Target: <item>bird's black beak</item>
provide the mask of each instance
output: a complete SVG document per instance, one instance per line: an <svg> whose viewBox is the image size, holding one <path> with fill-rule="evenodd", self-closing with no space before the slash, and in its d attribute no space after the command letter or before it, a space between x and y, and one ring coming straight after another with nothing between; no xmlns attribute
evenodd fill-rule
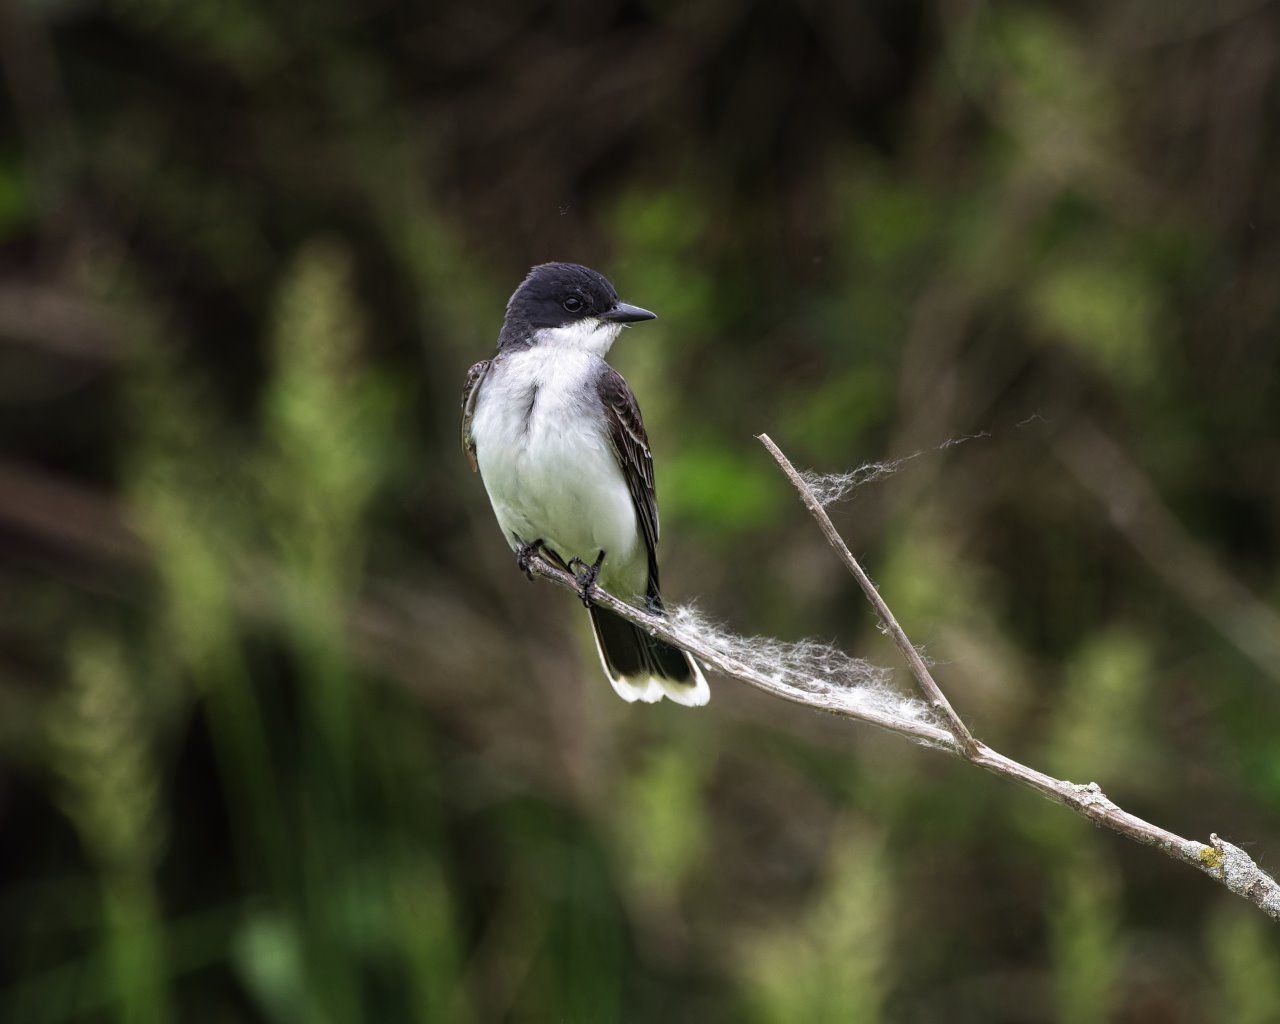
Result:
<svg viewBox="0 0 1280 1024"><path fill-rule="evenodd" d="M611 309L601 315L602 320L609 322L624 324L656 319L658 315L650 311L619 300Z"/></svg>

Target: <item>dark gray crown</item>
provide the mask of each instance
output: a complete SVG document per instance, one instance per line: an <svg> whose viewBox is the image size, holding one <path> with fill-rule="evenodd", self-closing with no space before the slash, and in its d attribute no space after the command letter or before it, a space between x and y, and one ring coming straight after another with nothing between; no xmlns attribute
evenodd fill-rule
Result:
<svg viewBox="0 0 1280 1024"><path fill-rule="evenodd" d="M532 331L562 326L591 317L598 317L611 310L618 303L618 295L612 284L602 275L588 267L571 263L548 263L533 267L509 300L500 344L526 339Z"/></svg>

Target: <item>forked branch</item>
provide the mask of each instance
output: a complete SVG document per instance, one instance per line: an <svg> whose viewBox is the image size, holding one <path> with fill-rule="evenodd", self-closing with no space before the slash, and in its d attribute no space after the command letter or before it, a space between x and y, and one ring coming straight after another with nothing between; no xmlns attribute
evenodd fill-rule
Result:
<svg viewBox="0 0 1280 1024"><path fill-rule="evenodd" d="M944 749L988 771L1020 783L1123 837L1158 849L1166 855L1203 872L1280 922L1280 884L1260 869L1245 851L1212 833L1208 844L1186 839L1146 821L1120 808L1094 782L1080 784L1058 779L1016 761L977 740L954 709L881 595L845 544L810 487L768 435L758 437L787 476L843 563L856 579L884 628L901 651L926 701L941 724L848 700L831 691L813 692L743 662L713 634L682 628L670 619L636 608L595 586L590 593L591 599L659 638L675 644L721 672L782 699L871 724L932 747ZM537 555L531 562L532 573L570 589L579 588L574 577Z"/></svg>
<svg viewBox="0 0 1280 1024"><path fill-rule="evenodd" d="M875 586L845 544L812 489L768 435L762 433L758 438L778 463L800 495L802 500L842 562L854 577L879 618L882 625L900 650L929 705L946 723L960 751L968 759L973 761L978 754L980 746L947 699L934 679L919 652L909 639Z"/></svg>

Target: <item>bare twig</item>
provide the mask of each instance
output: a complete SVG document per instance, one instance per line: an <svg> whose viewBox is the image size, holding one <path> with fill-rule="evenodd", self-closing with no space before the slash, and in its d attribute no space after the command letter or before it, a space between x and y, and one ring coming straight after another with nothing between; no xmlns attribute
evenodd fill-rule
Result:
<svg viewBox="0 0 1280 1024"><path fill-rule="evenodd" d="M1208 844L1186 839L1123 810L1094 783L1080 784L1054 778L1008 757L974 738L950 704L888 606L837 533L814 495L778 447L764 434L761 439L792 482L834 548L859 583L885 627L906 658L928 702L948 728L842 702L826 694L817 694L778 682L733 659L713 637L704 638L676 628L670 620L632 606L595 586L590 598L653 635L682 647L723 673L783 699L872 724L935 748L945 749L994 774L1016 781L1123 837L1157 849L1170 858L1199 869L1276 920L1280 920L1280 884L1263 872L1245 851L1213 834ZM574 576L535 556L530 567L536 575L572 590L579 588Z"/></svg>
<svg viewBox="0 0 1280 1024"><path fill-rule="evenodd" d="M107 307L82 298L69 289L26 282L0 282L0 339L39 349L53 354L96 363L110 362L119 358L122 350L118 343L120 333Z"/></svg>

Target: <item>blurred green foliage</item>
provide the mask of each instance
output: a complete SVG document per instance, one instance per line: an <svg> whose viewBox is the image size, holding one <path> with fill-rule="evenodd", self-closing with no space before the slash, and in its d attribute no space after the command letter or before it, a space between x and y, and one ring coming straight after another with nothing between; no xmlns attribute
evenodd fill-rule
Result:
<svg viewBox="0 0 1280 1024"><path fill-rule="evenodd" d="M0 1020L25 1022L696 1021L1280 1021L1280 939L1263 918L1206 881L960 764L716 681L708 710L622 706L603 682L575 602L518 575L459 449L457 395L467 365L490 354L506 296L532 262L576 258L662 317L626 334L612 357L638 392L656 454L666 591L747 633L818 637L886 662L893 649L752 435L767 429L798 463L829 471L924 452L835 509L837 520L978 734L1029 763L1081 783L1096 780L1127 808L1189 836L1217 830L1260 857L1280 849L1280 660L1274 626L1280 586L1279 176L1280 28L1275 8L1126 0L1104 6L791 3L744 5L205 4L125 1L9 5L0 172L0 928ZM1128 452L1136 484L1099 465L1083 487L1063 455L1088 426Z"/></svg>
<svg viewBox="0 0 1280 1024"><path fill-rule="evenodd" d="M60 804L77 831L82 846L98 865L102 907L100 928L105 975L103 984L124 1022L164 1021L169 1015L164 931L152 874L167 837L154 754L138 696L127 680L129 669L115 643L101 636L84 636L71 642L70 687L49 715L50 762L61 777Z"/></svg>
<svg viewBox="0 0 1280 1024"><path fill-rule="evenodd" d="M761 934L749 943L743 971L750 1018L766 1022L809 1021L846 1021L870 1024L881 1019L892 943L893 908L888 904L892 883L883 840L864 828L846 838L836 837L831 844L832 862L817 905L803 912L800 920L790 925L771 923L761 928Z"/></svg>
<svg viewBox="0 0 1280 1024"><path fill-rule="evenodd" d="M1265 921L1252 919L1238 908L1222 907L1207 930L1219 994L1217 1005L1210 1010L1217 1018L1254 1024L1274 1019L1280 1002L1280 960L1277 956L1274 936L1270 934Z"/></svg>

